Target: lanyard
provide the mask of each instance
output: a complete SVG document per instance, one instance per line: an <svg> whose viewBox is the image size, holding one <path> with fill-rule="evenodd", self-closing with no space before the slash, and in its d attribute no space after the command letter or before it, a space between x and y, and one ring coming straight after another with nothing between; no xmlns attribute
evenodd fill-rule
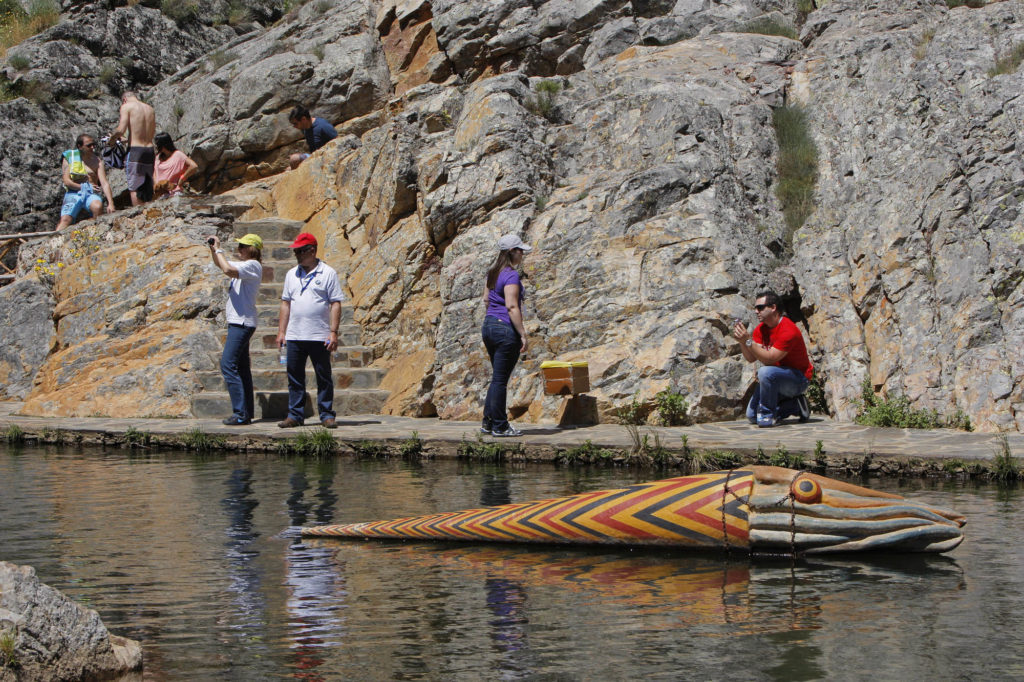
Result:
<svg viewBox="0 0 1024 682"><path fill-rule="evenodd" d="M304 277L299 275L298 272L296 273L299 278L301 287L300 292L300 296L303 294L315 277L317 273L318 264L317 266L308 276Z"/></svg>

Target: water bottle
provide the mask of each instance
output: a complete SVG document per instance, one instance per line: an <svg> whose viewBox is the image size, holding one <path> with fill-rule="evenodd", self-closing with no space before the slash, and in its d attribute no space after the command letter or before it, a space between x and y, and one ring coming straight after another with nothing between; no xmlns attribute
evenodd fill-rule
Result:
<svg viewBox="0 0 1024 682"><path fill-rule="evenodd" d="M279 364L284 365L288 364L287 363L286 341L280 345L279 352Z"/></svg>

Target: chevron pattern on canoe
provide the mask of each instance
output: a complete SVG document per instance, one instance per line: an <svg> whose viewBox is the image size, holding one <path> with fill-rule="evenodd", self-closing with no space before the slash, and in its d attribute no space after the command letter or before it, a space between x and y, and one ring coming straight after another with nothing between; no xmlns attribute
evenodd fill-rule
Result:
<svg viewBox="0 0 1024 682"><path fill-rule="evenodd" d="M685 476L618 489L594 492L536 502L522 503L392 520L316 527L303 529L302 535L398 539L554 543L652 545L721 548L726 546L747 548L749 531L747 502L753 486L753 473L741 470ZM725 494L727 480L729 493Z"/></svg>

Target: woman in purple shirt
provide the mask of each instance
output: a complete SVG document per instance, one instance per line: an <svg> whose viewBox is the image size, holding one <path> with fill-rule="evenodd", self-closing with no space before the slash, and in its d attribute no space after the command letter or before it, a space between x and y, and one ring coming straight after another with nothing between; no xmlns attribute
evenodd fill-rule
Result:
<svg viewBox="0 0 1024 682"><path fill-rule="evenodd" d="M484 295L487 310L482 329L483 340L492 363L492 376L485 403L481 432L500 437L520 436L521 432L507 420L506 401L508 381L519 357L527 348L527 336L523 325L522 306L524 292L519 273L515 268L522 262L525 253L531 251L531 247L527 245L516 235L505 235L498 240L499 254L488 270L487 283Z"/></svg>

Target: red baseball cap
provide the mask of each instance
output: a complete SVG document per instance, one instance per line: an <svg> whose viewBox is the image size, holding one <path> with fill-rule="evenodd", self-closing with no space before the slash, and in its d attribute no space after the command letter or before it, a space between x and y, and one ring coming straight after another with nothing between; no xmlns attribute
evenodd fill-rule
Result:
<svg viewBox="0 0 1024 682"><path fill-rule="evenodd" d="M295 249L311 245L315 247L318 245L316 238L311 233L304 232L297 235L297 236L290 248Z"/></svg>

